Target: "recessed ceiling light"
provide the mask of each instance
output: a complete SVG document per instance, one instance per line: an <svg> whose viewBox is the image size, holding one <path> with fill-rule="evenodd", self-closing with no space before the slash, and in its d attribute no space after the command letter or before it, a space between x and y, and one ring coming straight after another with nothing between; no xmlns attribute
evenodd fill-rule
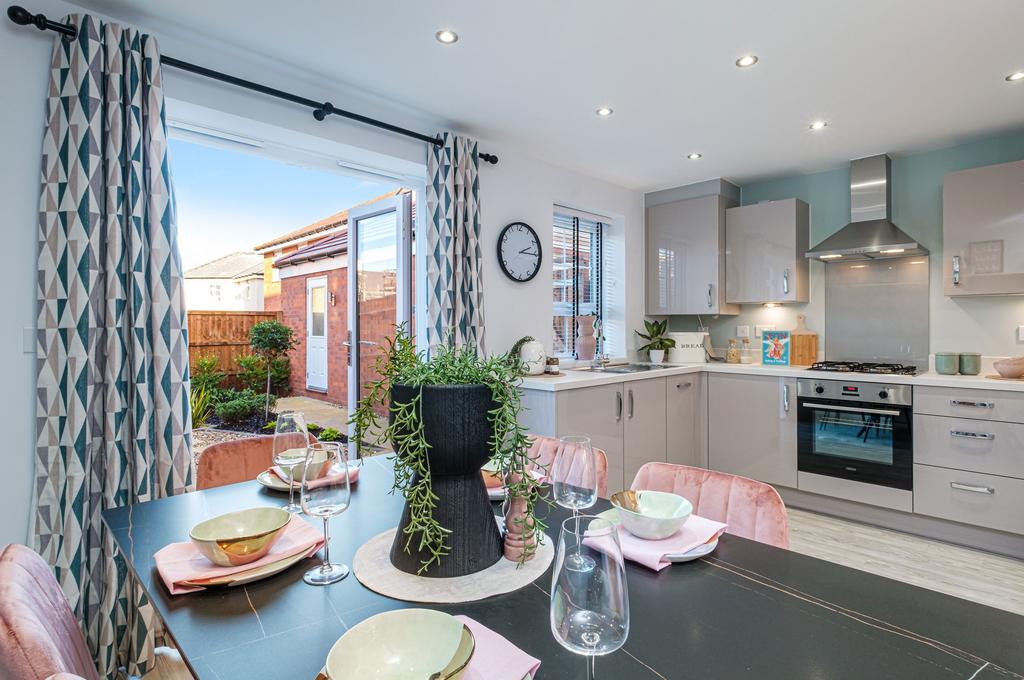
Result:
<svg viewBox="0 0 1024 680"><path fill-rule="evenodd" d="M695 152L693 153L688 154L687 158L690 160L698 160L702 158L702 154L700 153Z"/></svg>
<svg viewBox="0 0 1024 680"><path fill-rule="evenodd" d="M596 109L595 113L600 117L606 117L611 116L614 112L612 108L606 106Z"/></svg>
<svg viewBox="0 0 1024 680"><path fill-rule="evenodd" d="M455 44L459 39L458 34L451 30L447 29L436 31L435 37L437 41L443 44Z"/></svg>
<svg viewBox="0 0 1024 680"><path fill-rule="evenodd" d="M811 123L809 126L810 129L816 131L822 130L828 126L828 121L819 120Z"/></svg>
<svg viewBox="0 0 1024 680"><path fill-rule="evenodd" d="M1024 81L1024 71L1018 71L1006 76L1005 80L1011 82Z"/></svg>
<svg viewBox="0 0 1024 680"><path fill-rule="evenodd" d="M745 55L737 59L735 63L737 67L743 68L752 66L758 63L759 60L757 56L753 55Z"/></svg>

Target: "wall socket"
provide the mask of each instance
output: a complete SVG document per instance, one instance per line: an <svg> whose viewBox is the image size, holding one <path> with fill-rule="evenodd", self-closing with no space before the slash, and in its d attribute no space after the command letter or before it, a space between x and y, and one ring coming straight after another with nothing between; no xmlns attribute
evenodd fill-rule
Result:
<svg viewBox="0 0 1024 680"><path fill-rule="evenodd" d="M1018 343L1024 343L1024 325L1019 325L1017 328L1017 332L1016 334Z"/></svg>
<svg viewBox="0 0 1024 680"><path fill-rule="evenodd" d="M740 339L750 338L750 325L738 325L736 328L736 337Z"/></svg>
<svg viewBox="0 0 1024 680"><path fill-rule="evenodd" d="M763 331L769 331L776 330L776 326L773 324L756 324L755 327L755 337L759 338L763 337Z"/></svg>

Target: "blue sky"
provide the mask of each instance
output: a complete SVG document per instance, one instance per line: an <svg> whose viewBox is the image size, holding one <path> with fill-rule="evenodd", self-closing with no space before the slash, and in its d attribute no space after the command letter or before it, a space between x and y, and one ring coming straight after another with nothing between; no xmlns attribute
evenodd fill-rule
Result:
<svg viewBox="0 0 1024 680"><path fill-rule="evenodd" d="M385 181L379 182L297 166L260 156L201 145L171 137L170 142L171 168L178 211L179 240L183 264L186 270L232 252L251 249L255 245L391 190L395 186Z"/></svg>

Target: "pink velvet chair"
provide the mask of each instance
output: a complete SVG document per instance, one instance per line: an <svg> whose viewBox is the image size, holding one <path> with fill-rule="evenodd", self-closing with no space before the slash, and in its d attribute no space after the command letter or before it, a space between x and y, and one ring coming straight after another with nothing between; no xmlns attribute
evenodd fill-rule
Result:
<svg viewBox="0 0 1024 680"><path fill-rule="evenodd" d="M532 441L529 456L533 462L534 469L541 470L546 475L550 474L554 460L562 445L561 441L557 438L535 435L529 435ZM598 483L598 495L603 498L608 498L608 466L607 457L604 451L596 447L592 449L595 453ZM575 474L580 474L573 469L570 473L570 478Z"/></svg>
<svg viewBox="0 0 1024 680"><path fill-rule="evenodd" d="M197 458L197 488L201 490L255 479L257 475L266 470L273 464L273 434L239 439L211 445L201 452Z"/></svg>
<svg viewBox="0 0 1024 680"><path fill-rule="evenodd" d="M49 565L37 554L25 546L13 544L0 548L0 678L7 680L42 680L55 676L59 678L79 677L85 680L99 680L99 676L81 630Z"/></svg>
<svg viewBox="0 0 1024 680"><path fill-rule="evenodd" d="M696 515L729 524L726 532L785 549L789 548L788 518L785 506L777 491L770 485L747 478L699 468L659 462L652 462L644 465L638 472L631 486L635 490L653 490L674 493L691 500Z"/></svg>

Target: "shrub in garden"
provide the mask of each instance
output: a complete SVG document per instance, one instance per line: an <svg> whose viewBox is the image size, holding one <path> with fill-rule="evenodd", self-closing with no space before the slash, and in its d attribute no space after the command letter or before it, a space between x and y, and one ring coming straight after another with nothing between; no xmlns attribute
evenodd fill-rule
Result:
<svg viewBox="0 0 1024 680"><path fill-rule="evenodd" d="M337 442L346 441L345 435L335 428L329 427L323 429L317 437L320 441L329 442Z"/></svg>
<svg viewBox="0 0 1024 680"><path fill-rule="evenodd" d="M257 355L243 355L238 357L236 361L239 367L237 378L244 387L257 391L262 391L265 387L267 372L265 359ZM281 356L271 362L271 394L281 395L286 394L288 390L290 377L290 362L288 356Z"/></svg>
<svg viewBox="0 0 1024 680"><path fill-rule="evenodd" d="M225 378L225 374L218 370L218 359L214 356L199 356L195 363L195 368L191 375L191 385L193 389L211 391L219 388Z"/></svg>
<svg viewBox="0 0 1024 680"><path fill-rule="evenodd" d="M204 427L212 414L213 414L215 405L211 398L211 391L204 387L199 388L192 386L190 390L190 408L192 416L192 428L199 428Z"/></svg>
<svg viewBox="0 0 1024 680"><path fill-rule="evenodd" d="M255 354L264 359L266 368L266 384L265 417L269 418L272 375L273 366L276 360L285 357L295 344L295 337L292 329L277 321L263 321L253 325L250 331L250 344Z"/></svg>
<svg viewBox="0 0 1024 680"><path fill-rule="evenodd" d="M243 422L257 413L261 404L255 403L245 397L219 403L215 408L216 415L226 424L237 424Z"/></svg>

